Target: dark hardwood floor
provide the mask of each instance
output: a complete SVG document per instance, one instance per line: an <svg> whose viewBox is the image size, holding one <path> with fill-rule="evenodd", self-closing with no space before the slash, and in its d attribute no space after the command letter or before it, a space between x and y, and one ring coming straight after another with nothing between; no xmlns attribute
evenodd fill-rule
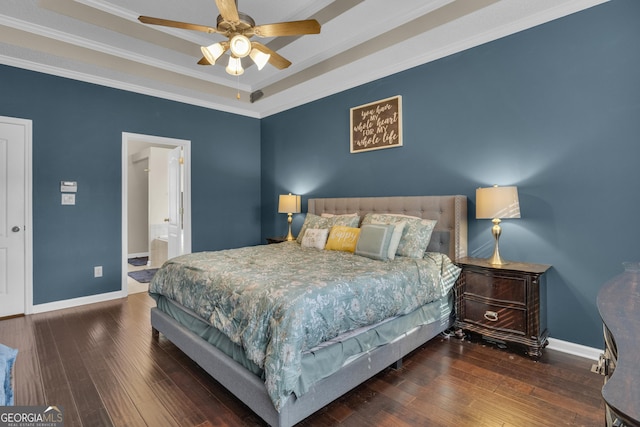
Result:
<svg viewBox="0 0 640 427"><path fill-rule="evenodd" d="M145 294L134 294L125 299L0 321L0 342L19 349L16 365L16 405L61 405L64 409L64 426L262 426L263 422L161 335L158 341L152 338L148 312L154 301ZM548 426L569 425L604 426L604 407L600 395L602 377L590 372L591 361L549 350L538 361L479 342L437 337L408 356L399 370L386 370L302 422L302 426Z"/></svg>

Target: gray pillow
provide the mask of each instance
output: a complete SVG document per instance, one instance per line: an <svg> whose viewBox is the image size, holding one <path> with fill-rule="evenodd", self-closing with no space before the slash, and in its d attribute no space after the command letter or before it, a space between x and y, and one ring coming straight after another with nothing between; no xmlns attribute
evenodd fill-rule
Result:
<svg viewBox="0 0 640 427"><path fill-rule="evenodd" d="M396 226L392 224L368 224L361 227L360 235L356 247L355 254L377 260L389 260L389 247L391 243L393 234Z"/></svg>

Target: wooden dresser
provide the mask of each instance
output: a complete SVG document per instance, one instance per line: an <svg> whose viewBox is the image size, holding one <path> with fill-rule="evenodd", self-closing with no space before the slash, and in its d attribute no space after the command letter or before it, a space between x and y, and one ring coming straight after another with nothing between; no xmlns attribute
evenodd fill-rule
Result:
<svg viewBox="0 0 640 427"><path fill-rule="evenodd" d="M518 344L524 346L528 355L535 358L541 356L542 350L547 344L548 335L546 313L546 282L544 274L550 267L549 265L511 262L502 266L491 265L484 259L466 257L455 262L462 268L461 276L456 285L456 318L455 327L482 335L485 339L501 344Z"/></svg>
<svg viewBox="0 0 640 427"><path fill-rule="evenodd" d="M633 427L640 426L640 271L636 262L635 268L626 270L603 285L597 297L597 306L604 324L605 352L601 358L598 369L605 377L602 395L606 405L606 426L621 426Z"/></svg>

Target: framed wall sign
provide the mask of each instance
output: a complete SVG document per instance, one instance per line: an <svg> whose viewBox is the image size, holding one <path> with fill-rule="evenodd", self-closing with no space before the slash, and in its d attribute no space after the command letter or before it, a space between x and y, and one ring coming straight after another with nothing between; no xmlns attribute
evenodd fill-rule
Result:
<svg viewBox="0 0 640 427"><path fill-rule="evenodd" d="M396 96L367 104L351 108L350 111L350 125L351 129L350 134L350 152L354 153L402 146L402 123L401 96Z"/></svg>

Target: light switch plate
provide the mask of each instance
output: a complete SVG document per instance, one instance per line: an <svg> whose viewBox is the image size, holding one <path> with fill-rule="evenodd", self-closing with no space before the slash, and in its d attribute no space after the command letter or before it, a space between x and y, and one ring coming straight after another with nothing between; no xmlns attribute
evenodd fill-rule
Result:
<svg viewBox="0 0 640 427"><path fill-rule="evenodd" d="M63 205L75 205L75 194L62 194L62 198L61 203Z"/></svg>

